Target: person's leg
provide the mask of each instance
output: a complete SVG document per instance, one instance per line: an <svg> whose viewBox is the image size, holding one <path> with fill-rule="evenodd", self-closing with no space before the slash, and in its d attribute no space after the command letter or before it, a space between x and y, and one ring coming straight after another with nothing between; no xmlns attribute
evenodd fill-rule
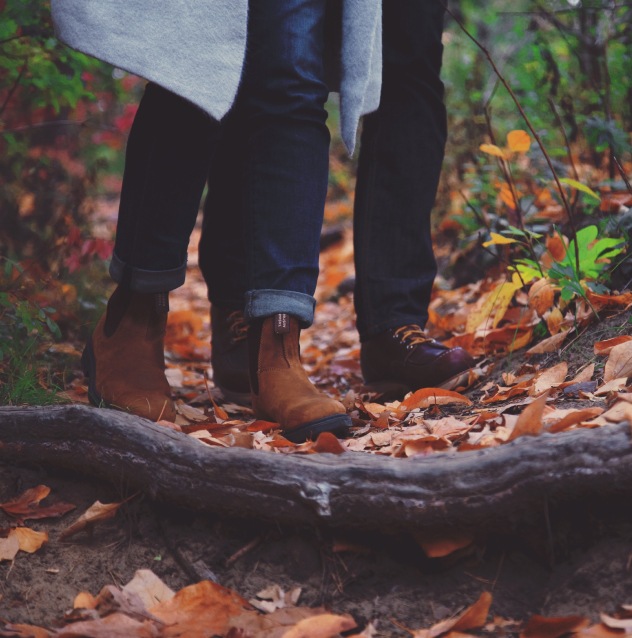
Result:
<svg viewBox="0 0 632 638"><path fill-rule="evenodd" d="M300 327L311 325L315 303L314 295L318 273L319 242L327 187L329 136L324 105L329 91L324 81L324 30L325 0L269 0L250 3L248 51L244 75L234 110L245 131L242 197L248 270L248 290L246 294L245 313L249 323L250 370L253 407L258 417L279 422L293 441L315 436L321 431L345 430L350 423L341 404L317 391L310 382L300 362L298 344Z"/></svg>
<svg viewBox="0 0 632 638"><path fill-rule="evenodd" d="M428 317L427 311L436 270L430 231L430 215L436 194L446 139L446 114L443 99L443 85L440 78L444 8L439 0L384 2L383 15L383 84L379 109L364 119L360 150L354 216L354 241L356 270L355 301L358 329L362 345L362 367L366 382L393 382L391 389L396 395L422 386L439 385L471 366L471 359L463 350L449 351L438 343L426 340L422 332Z"/></svg>
<svg viewBox="0 0 632 638"><path fill-rule="evenodd" d="M244 209L242 203L242 190L245 183L244 142L245 127L232 113L221 122L221 134L209 173L208 188L203 211L202 231L199 246L199 266L207 286L208 298L211 304L211 364L213 372L213 382L226 400L243 405L250 405L250 390L247 327L243 311L245 294L249 287L249 272L245 239Z"/></svg>
<svg viewBox="0 0 632 638"><path fill-rule="evenodd" d="M92 402L121 408L154 420L161 418L174 420L175 413L164 371L164 333L168 308L168 292L184 283L187 245L196 217L218 124L193 105L155 85L148 85L138 110L128 141L115 248L110 271L118 286L109 301L106 313L98 323L85 349L83 359L84 369L89 379L89 394Z"/></svg>

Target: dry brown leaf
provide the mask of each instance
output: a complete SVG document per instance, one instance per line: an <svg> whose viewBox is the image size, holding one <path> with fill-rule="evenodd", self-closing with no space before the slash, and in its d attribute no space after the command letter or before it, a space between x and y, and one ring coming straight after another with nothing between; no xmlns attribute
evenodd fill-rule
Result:
<svg viewBox="0 0 632 638"><path fill-rule="evenodd" d="M21 521L62 516L64 514L76 508L76 506L72 504L60 502L49 506L42 507L39 503L43 500L50 494L50 488L43 485L39 485L24 492L16 499L0 504L0 508L8 514L17 518Z"/></svg>
<svg viewBox="0 0 632 638"><path fill-rule="evenodd" d="M403 400L398 408L398 412L408 412L418 408L426 408L432 405L445 405L455 403L462 403L468 405L472 403L469 399L460 393L439 388L423 388L414 392Z"/></svg>
<svg viewBox="0 0 632 638"><path fill-rule="evenodd" d="M0 632L4 629L12 633L8 634L0 633L0 635L12 636L12 638L51 638L51 633L47 630L43 628L31 625L21 624L8 624L3 627L0 626Z"/></svg>
<svg viewBox="0 0 632 638"><path fill-rule="evenodd" d="M75 598L73 602L73 609L95 609L98 603L98 599L88 592L80 592Z"/></svg>
<svg viewBox="0 0 632 638"><path fill-rule="evenodd" d="M520 634L520 638L561 638L572 632L577 631L588 626L590 623L588 619L580 616L574 616L554 618L550 618L533 615L523 630Z"/></svg>
<svg viewBox="0 0 632 638"><path fill-rule="evenodd" d="M567 337L569 333L568 331L562 331L540 341L528 350L526 352L527 355L542 354L558 351L561 346Z"/></svg>
<svg viewBox="0 0 632 638"><path fill-rule="evenodd" d="M601 613L600 616L601 622L609 628L614 629L624 630L632 633L632 618L616 618L607 614Z"/></svg>
<svg viewBox="0 0 632 638"><path fill-rule="evenodd" d="M618 392L627 388L627 377L622 377L613 379L595 389L593 394L597 396L605 395L614 392Z"/></svg>
<svg viewBox="0 0 632 638"><path fill-rule="evenodd" d="M556 234L557 235L548 236L546 237L545 244L547 249L551 254L554 260L559 262L563 260L566 255L567 247L564 238L563 238Z"/></svg>
<svg viewBox="0 0 632 638"><path fill-rule="evenodd" d="M626 401L618 401L606 412L602 415L606 420L617 423L626 421L632 424L632 404Z"/></svg>
<svg viewBox="0 0 632 638"><path fill-rule="evenodd" d="M97 500L92 506L71 525L60 533L60 540L65 539L97 523L113 518L120 507L125 501L116 503L104 504Z"/></svg>
<svg viewBox="0 0 632 638"><path fill-rule="evenodd" d="M483 592L478 600L472 605L455 617L438 622L429 629L417 630L412 632L412 638L436 638L450 631L465 631L481 627L485 624L492 600L492 595L488 592Z"/></svg>
<svg viewBox="0 0 632 638"><path fill-rule="evenodd" d="M142 569L136 571L132 580L123 587L123 592L137 595L141 600L146 608L148 609L164 601L170 600L176 594L159 577L150 570L146 569Z"/></svg>
<svg viewBox="0 0 632 638"><path fill-rule="evenodd" d="M568 372L568 365L565 361L544 370L537 375L534 384L530 393L534 396L538 396L544 392L550 390L554 387L564 382Z"/></svg>
<svg viewBox="0 0 632 638"><path fill-rule="evenodd" d="M183 636L190 638L206 638L215 634L223 635L234 624L232 620L247 610L252 609L247 601L234 592L209 581L203 581L178 591L174 597L153 607L148 611L166 624L161 635L165 638L173 638Z"/></svg>
<svg viewBox="0 0 632 638"><path fill-rule="evenodd" d="M547 427L547 431L551 433L556 433L567 429L582 422L591 420L603 413L603 408L596 407L579 410L575 410Z"/></svg>
<svg viewBox="0 0 632 638"><path fill-rule="evenodd" d="M620 630L611 629L602 624L592 625L573 634L573 638L622 638L623 635Z"/></svg>
<svg viewBox="0 0 632 638"><path fill-rule="evenodd" d="M593 292L589 289L586 289L586 295L588 300L597 311L607 308L618 309L628 309L632 304L632 292L626 292L619 295L598 294Z"/></svg>
<svg viewBox="0 0 632 638"><path fill-rule="evenodd" d="M345 449L335 435L329 432L323 432L318 437L312 448L314 452L321 453L341 454L347 451Z"/></svg>
<svg viewBox="0 0 632 638"><path fill-rule="evenodd" d="M158 638L162 636L161 629L153 622L149 620L137 620L119 612L115 612L103 618L72 623L55 633L55 638Z"/></svg>
<svg viewBox="0 0 632 638"><path fill-rule="evenodd" d="M20 548L18 538L14 535L9 534L9 536L5 538L0 538L0 562L6 560L13 561Z"/></svg>
<svg viewBox="0 0 632 638"><path fill-rule="evenodd" d="M613 347L606 362L604 370L604 381L607 382L617 378L628 377L632 375L632 341L627 341Z"/></svg>
<svg viewBox="0 0 632 638"><path fill-rule="evenodd" d="M606 355L610 353L613 347L619 345L628 341L632 341L632 335L621 335L616 337L615 337L594 343L594 355Z"/></svg>
<svg viewBox="0 0 632 638"><path fill-rule="evenodd" d="M559 308L555 307L546 315L545 320L549 331L551 335L555 335L560 332L562 327L564 323L564 318Z"/></svg>
<svg viewBox="0 0 632 638"><path fill-rule="evenodd" d="M508 439L510 442L518 437L527 435L532 436L539 435L543 428L542 419L548 397L548 392L545 392L528 405L520 414L518 419Z"/></svg>
<svg viewBox="0 0 632 638"><path fill-rule="evenodd" d="M472 538L465 535L453 535L455 536L446 535L434 538L416 535L415 540L423 550L427 557L432 558L437 558L444 557L454 552L469 546L473 543Z"/></svg>
<svg viewBox="0 0 632 638"><path fill-rule="evenodd" d="M528 294L528 304L541 318L545 312L551 309L554 303L556 287L546 278L542 278L537 280L530 286Z"/></svg>
<svg viewBox="0 0 632 638"><path fill-rule="evenodd" d="M48 532L38 532L26 527L18 527L11 530L9 536L14 535L18 540L20 550L29 553L33 553L40 549L43 544L48 541Z"/></svg>
<svg viewBox="0 0 632 638"><path fill-rule="evenodd" d="M340 634L340 632L354 629L357 625L351 616L346 615L320 614L299 621L295 626L291 628L282 635L282 638L334 638Z"/></svg>

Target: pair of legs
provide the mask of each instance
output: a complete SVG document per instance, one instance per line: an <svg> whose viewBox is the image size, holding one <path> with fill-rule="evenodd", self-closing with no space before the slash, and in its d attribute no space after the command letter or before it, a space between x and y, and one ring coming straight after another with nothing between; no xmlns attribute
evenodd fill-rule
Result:
<svg viewBox="0 0 632 638"><path fill-rule="evenodd" d="M436 269L431 240L430 215L437 189L446 139L446 114L443 99L443 85L440 78L444 8L438 0L383 2L383 79L380 109L364 118L358 169L354 215L354 246L356 273L355 302L358 329L362 345L362 366L366 381L377 384L376 389L394 396L425 385L438 385L452 380L457 385L462 372L472 365L471 358L461 349L448 350L422 335ZM200 249L200 266L208 286L209 299L214 310L214 366L216 379L233 398L248 388L243 371L245 358L231 343L229 316L243 308L243 292L247 291L249 250L240 229L243 225L232 195L238 188L244 158L240 146L225 146L210 175L224 174L221 180L210 179ZM232 143L238 134L227 137Z"/></svg>
<svg viewBox="0 0 632 638"><path fill-rule="evenodd" d="M222 284L219 294L224 305L239 304L250 323L253 399L260 417L277 420L289 431L310 437L321 430L336 430L349 424L342 405L316 392L298 363L298 329L313 322L314 294L318 271L318 247L327 186L329 137L324 106L329 91L324 81L324 29L326 0L272 0L250 3L248 45L241 85L233 108L223 122L217 122L186 101L154 84L147 86L129 137L111 276L119 285L87 348L85 360L93 401L102 401L156 418L160 410L174 416L158 366L166 293L184 283L187 247L207 177L214 188L225 182L223 166L233 147L239 149L239 166L233 174L229 195L239 223L233 231L240 241L240 256L236 259L229 247L233 237L218 227L207 240L210 251L223 255L211 265ZM156 396L136 392L139 383L124 374L123 359L130 365L151 361L150 385L161 386ZM135 351L125 333L147 335L147 352ZM133 401L122 387L126 383L138 396ZM233 264L240 274L238 287L233 277ZM141 409L147 402L153 406L149 411Z"/></svg>

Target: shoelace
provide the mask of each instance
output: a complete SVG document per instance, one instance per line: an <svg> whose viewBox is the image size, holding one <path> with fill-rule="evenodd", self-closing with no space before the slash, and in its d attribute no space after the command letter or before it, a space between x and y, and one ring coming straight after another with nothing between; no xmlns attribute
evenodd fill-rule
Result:
<svg viewBox="0 0 632 638"><path fill-rule="evenodd" d="M433 341L433 339L427 337L421 327L415 324L408 324L400 327L394 330L393 334L401 341L409 346L414 346Z"/></svg>
<svg viewBox="0 0 632 638"><path fill-rule="evenodd" d="M232 341L235 342L243 341L247 338L248 326L242 311L236 310L229 314L227 318L227 322L229 325L229 330L232 334Z"/></svg>

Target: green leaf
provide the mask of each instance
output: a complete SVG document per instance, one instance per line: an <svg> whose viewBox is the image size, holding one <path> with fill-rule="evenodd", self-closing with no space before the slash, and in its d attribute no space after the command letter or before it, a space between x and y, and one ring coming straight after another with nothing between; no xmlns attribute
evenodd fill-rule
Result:
<svg viewBox="0 0 632 638"><path fill-rule="evenodd" d="M569 178L560 178L560 182L564 184L568 185L594 198L597 202L601 202L601 197L594 191L587 186L576 180Z"/></svg>

